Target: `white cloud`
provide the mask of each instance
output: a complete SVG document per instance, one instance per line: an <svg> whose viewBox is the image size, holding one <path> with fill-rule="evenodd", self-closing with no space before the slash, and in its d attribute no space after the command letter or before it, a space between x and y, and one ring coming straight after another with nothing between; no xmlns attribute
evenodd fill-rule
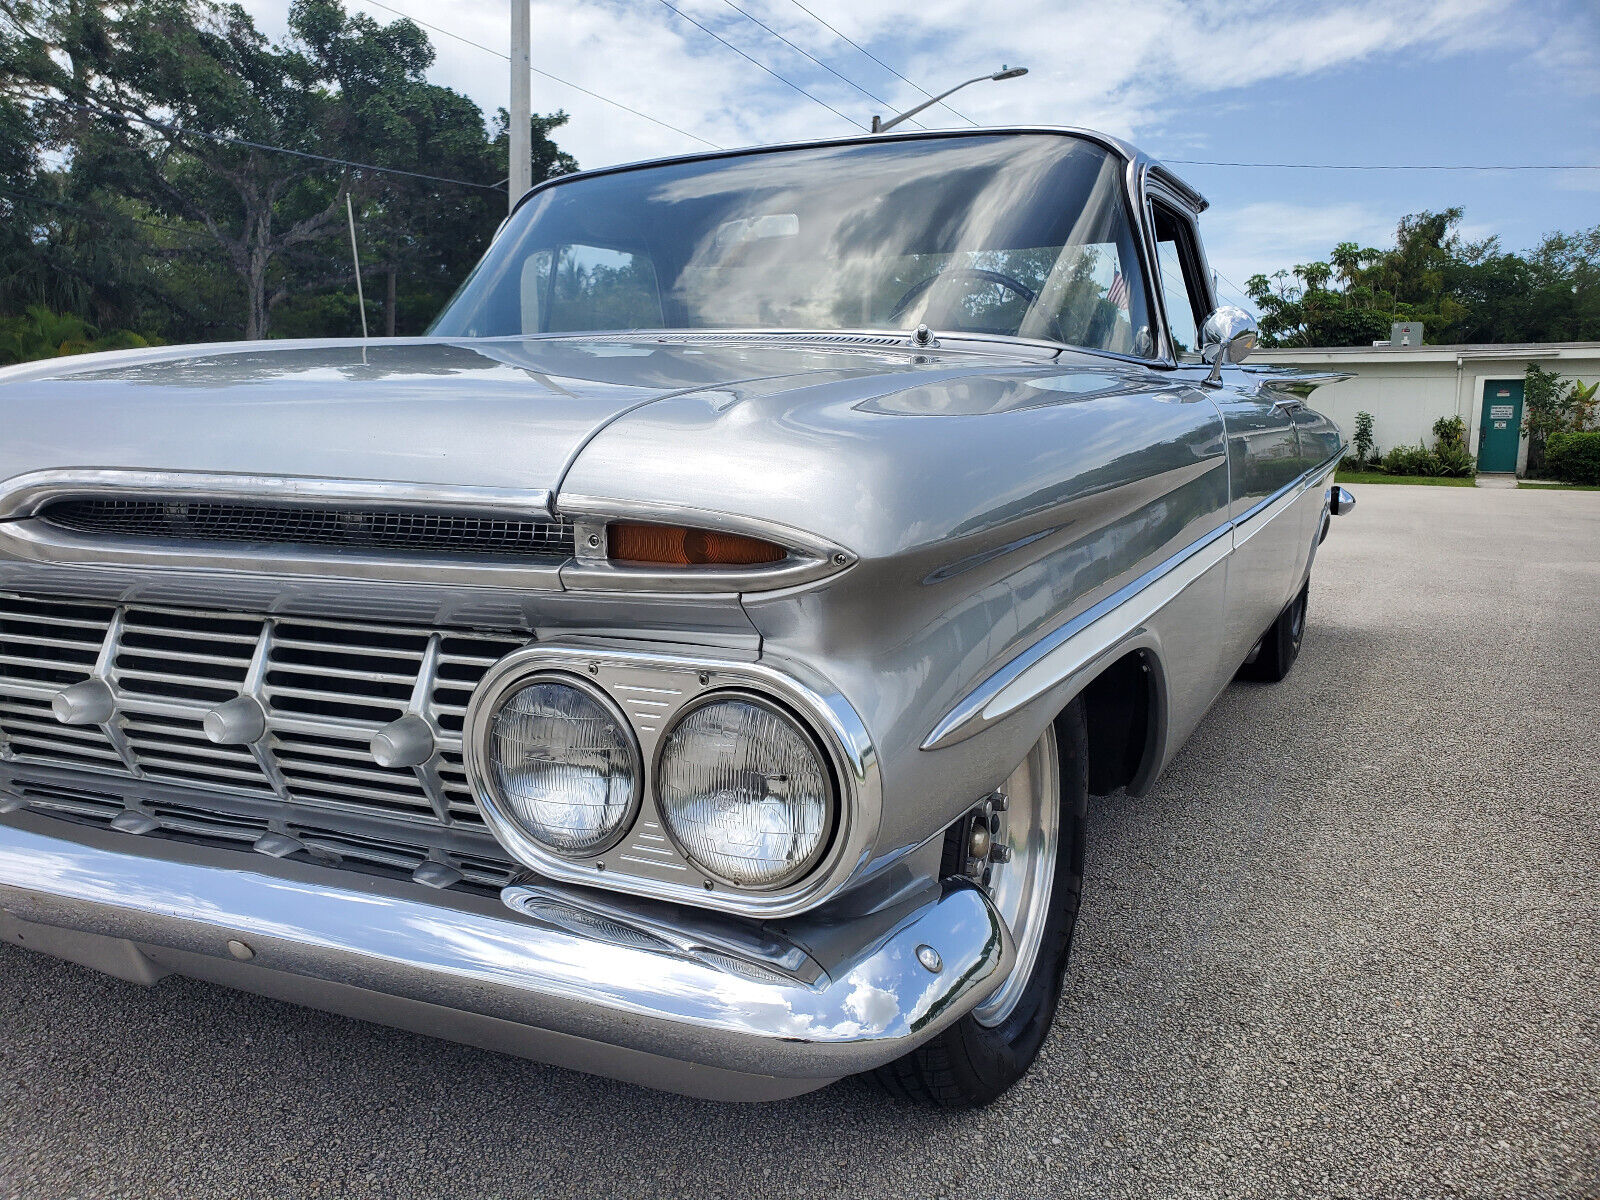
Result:
<svg viewBox="0 0 1600 1200"><path fill-rule="evenodd" d="M1220 285L1225 299L1237 301L1236 290L1245 287L1251 274L1268 274L1312 261L1325 261L1335 245L1346 240L1379 247L1393 245L1397 216L1360 203L1298 204L1290 202L1263 201L1248 204L1225 211L1211 210L1202 219L1201 227L1211 266L1235 286Z"/></svg>
<svg viewBox="0 0 1600 1200"><path fill-rule="evenodd" d="M810 0L807 5L910 77L931 87L1019 62L1032 69L1023 81L976 85L951 102L978 122L1080 124L1135 138L1157 132L1194 146L1198 132L1180 128L1185 101L1270 81L1286 81L1388 54L1444 54L1481 37L1511 0L1357 0L1309 11L1281 0L1252 0L1227 6L1148 0L1106 5L1088 0L1014 0L999 10L992 0L927 0L910 6L885 0ZM847 134L852 126L754 67L654 0L534 0L534 65L725 146ZM698 144L552 82L535 77L535 108L566 108L573 120L558 138L586 167L696 149ZM683 11L864 125L880 107L750 23L722 0L673 0ZM829 33L790 0L735 0L739 5L885 101L905 107L922 96ZM508 66L486 52L431 33L440 57L431 78L467 93L489 112L506 102ZM507 43L507 9L499 0L385 0L394 7L492 48ZM288 0L244 0L268 33L282 35ZM387 22L392 15L366 0L346 0L350 7ZM937 108L928 114L934 126L960 123Z"/></svg>

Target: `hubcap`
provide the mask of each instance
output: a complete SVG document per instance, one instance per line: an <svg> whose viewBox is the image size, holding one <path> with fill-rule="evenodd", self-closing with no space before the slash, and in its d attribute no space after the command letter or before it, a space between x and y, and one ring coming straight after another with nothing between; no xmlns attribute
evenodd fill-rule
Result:
<svg viewBox="0 0 1600 1200"><path fill-rule="evenodd" d="M1054 732L1048 730L1001 788L1001 800L990 799L987 813L975 814L974 821L983 820L986 827L987 864L974 864L999 915L1011 932L1017 955L1013 970L999 989L973 1010L973 1016L984 1027L1000 1026L1015 1010L1034 971L1045 932L1058 851L1060 807L1059 768ZM969 856L979 841L976 822L969 828Z"/></svg>

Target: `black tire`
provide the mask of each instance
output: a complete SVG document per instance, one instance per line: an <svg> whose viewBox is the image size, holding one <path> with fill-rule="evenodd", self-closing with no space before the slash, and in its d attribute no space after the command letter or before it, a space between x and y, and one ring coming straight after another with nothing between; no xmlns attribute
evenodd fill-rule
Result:
<svg viewBox="0 0 1600 1200"><path fill-rule="evenodd" d="M1077 700L1054 723L1060 769L1061 819L1056 870L1052 886L1044 936L1029 984L1013 1012L997 1027L985 1027L969 1014L917 1050L875 1072L877 1083L897 1098L935 1107L958 1109L978 1107L994 1101L1024 1075L1036 1059L1055 1016L1081 901L1087 825L1088 774L1086 721L1082 700ZM947 844L946 863L954 870L951 848Z"/></svg>
<svg viewBox="0 0 1600 1200"><path fill-rule="evenodd" d="M1279 682L1287 676L1299 655L1304 635L1308 605L1309 587L1308 581L1264 635L1254 656L1240 667L1239 678L1264 682Z"/></svg>

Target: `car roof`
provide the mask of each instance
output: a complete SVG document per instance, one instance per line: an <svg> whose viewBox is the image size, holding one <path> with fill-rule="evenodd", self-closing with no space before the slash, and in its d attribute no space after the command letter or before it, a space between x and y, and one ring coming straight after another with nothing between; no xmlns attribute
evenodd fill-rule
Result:
<svg viewBox="0 0 1600 1200"><path fill-rule="evenodd" d="M540 182L518 199L517 209L537 192L556 184L661 165L712 160L794 150L846 145L959 137L1050 134L1086 140L1097 144L1158 179L1198 215L1209 206L1205 197L1160 162L1124 140L1089 129L1064 126L1031 126L979 127L973 129L921 130L881 134L869 134L705 151L636 161L562 175Z"/></svg>

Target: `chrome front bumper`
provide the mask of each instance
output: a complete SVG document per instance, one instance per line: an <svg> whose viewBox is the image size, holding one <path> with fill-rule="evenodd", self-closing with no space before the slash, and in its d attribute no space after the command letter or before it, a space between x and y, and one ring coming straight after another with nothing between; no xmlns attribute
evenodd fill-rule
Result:
<svg viewBox="0 0 1600 1200"><path fill-rule="evenodd" d="M957 883L849 919L797 918L765 957L739 953L737 945L662 923L666 908L642 922L594 914L578 893L507 889L521 912L490 897L452 896L405 882L80 826L25 811L0 816L0 938L145 984L175 973L659 1088L721 1099L775 1099L804 1092L894 1060L955 1021L997 986L1014 961L1010 937L981 892Z"/></svg>

